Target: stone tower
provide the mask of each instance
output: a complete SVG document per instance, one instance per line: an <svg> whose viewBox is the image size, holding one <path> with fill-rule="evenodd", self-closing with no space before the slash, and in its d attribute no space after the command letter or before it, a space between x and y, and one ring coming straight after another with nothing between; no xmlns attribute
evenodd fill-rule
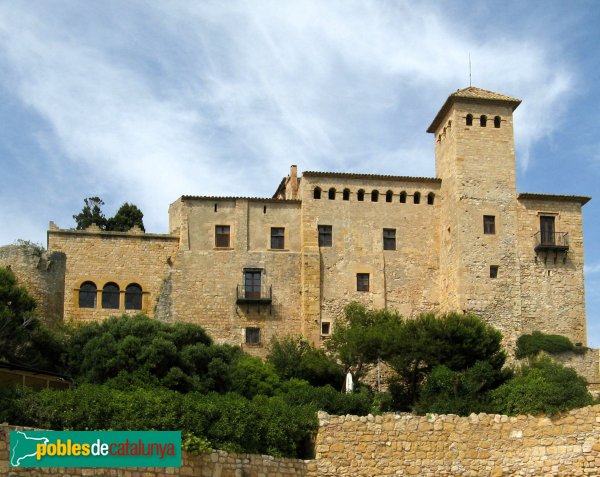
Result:
<svg viewBox="0 0 600 477"><path fill-rule="evenodd" d="M472 312L494 321L495 326L514 335L515 330L520 327L520 274L517 250L517 212L513 123L513 112L521 101L517 99L470 86L450 95L427 130L435 135L436 174L442 181L440 268L440 304L443 311L459 311Z"/></svg>

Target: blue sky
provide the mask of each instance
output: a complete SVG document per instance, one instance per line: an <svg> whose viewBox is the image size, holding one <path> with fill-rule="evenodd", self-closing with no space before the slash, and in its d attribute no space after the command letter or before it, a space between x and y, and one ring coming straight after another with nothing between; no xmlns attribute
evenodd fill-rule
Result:
<svg viewBox="0 0 600 477"><path fill-rule="evenodd" d="M468 85L468 59L471 55L473 85L523 99L515 118L518 191L596 196L600 179L600 52L600 3L594 0L550 1L493 1L383 1L352 0L158 1L126 0L91 2L59 0L0 0L0 245L22 238L45 244L45 232L51 219L64 228L75 226L71 216L83 207L83 198L98 195L106 202L105 213L110 216L126 200L143 209L147 231L167 232L168 204L185 194L270 196L292 163L302 170L345 171L434 176L433 137L424 132L447 95ZM584 222L589 344L600 347L600 196L584 206Z"/></svg>

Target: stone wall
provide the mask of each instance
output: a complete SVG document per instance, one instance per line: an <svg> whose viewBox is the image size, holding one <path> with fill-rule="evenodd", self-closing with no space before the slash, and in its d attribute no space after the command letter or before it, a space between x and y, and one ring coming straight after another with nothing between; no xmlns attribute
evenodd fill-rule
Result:
<svg viewBox="0 0 600 477"><path fill-rule="evenodd" d="M0 266L10 267L15 274L19 285L25 287L36 300L37 304L36 313L41 320L48 324L55 324L63 319L64 286L65 266L65 254L58 252L47 252L31 244L23 244L21 245L11 245L0 247Z"/></svg>
<svg viewBox="0 0 600 477"><path fill-rule="evenodd" d="M96 469L90 468L28 468L18 469L9 467L9 433L16 427L0 424L0 475L11 477L69 477L92 476L129 477L162 477L166 475L173 476L222 477L302 477L315 476L316 465L314 461L308 461L259 455L239 454L231 454L221 451L214 451L210 453L197 456L188 455L183 450L182 455L182 466L178 468L127 468L115 469L100 468Z"/></svg>
<svg viewBox="0 0 600 477"><path fill-rule="evenodd" d="M600 475L600 405L572 411L556 419L528 416L512 417L482 414L462 418L451 415L416 416L408 414L387 414L380 416L331 416L325 413L319 413L320 427L316 441L317 475L322 477L365 476L389 477L399 475L438 476L517 476L534 475L557 476Z"/></svg>

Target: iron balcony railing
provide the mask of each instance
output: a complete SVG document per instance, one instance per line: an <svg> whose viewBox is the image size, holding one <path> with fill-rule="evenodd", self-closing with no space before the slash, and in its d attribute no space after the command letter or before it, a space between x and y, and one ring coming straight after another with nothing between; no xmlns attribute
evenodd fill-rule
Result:
<svg viewBox="0 0 600 477"><path fill-rule="evenodd" d="M567 232L552 232L554 233L538 231L535 235L535 250L537 251L541 250L552 251L569 251L569 237Z"/></svg>
<svg viewBox="0 0 600 477"><path fill-rule="evenodd" d="M259 304L272 304L272 286L268 286L264 285L260 287L260 290L257 290L253 287L248 287L244 285L237 285L236 290L236 303L241 304L250 304L254 303Z"/></svg>

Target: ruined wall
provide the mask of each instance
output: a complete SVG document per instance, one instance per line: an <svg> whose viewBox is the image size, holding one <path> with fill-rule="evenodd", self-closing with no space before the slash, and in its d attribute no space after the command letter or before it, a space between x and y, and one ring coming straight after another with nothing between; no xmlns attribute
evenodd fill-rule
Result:
<svg viewBox="0 0 600 477"><path fill-rule="evenodd" d="M66 257L66 269L64 281L64 310L66 319L74 322L99 320L125 312L124 301L125 288L134 282L142 287L143 294L142 311L150 316L154 316L154 309L163 281L168 275L171 258L175 256L180 238L169 235L147 234L140 231L135 232L103 232L93 226L83 231L52 228L48 231L48 247L50 251L63 253ZM115 282L120 288L120 309L102 309L102 288L109 282ZM98 288L95 308L80 308L79 303L79 287L86 281L93 281Z"/></svg>
<svg viewBox="0 0 600 477"><path fill-rule="evenodd" d="M519 222L518 236L522 302L521 315L523 334L538 331L567 336L575 343L587 344L583 265L584 259L581 204L575 201L542 200L526 199L520 198L518 202ZM535 252L536 240L535 234L540 232L540 215L555 216L555 232L568 232L569 254L549 252L547 258L545 252Z"/></svg>
<svg viewBox="0 0 600 477"><path fill-rule="evenodd" d="M20 286L24 286L36 300L37 304L36 313L41 320L49 325L62 321L63 317L65 258L63 253L50 251L46 252L35 246L26 244L12 245L0 247L0 266L8 266L14 272Z"/></svg>
<svg viewBox="0 0 600 477"><path fill-rule="evenodd" d="M414 416L409 414L387 414L380 416L331 416L319 412L320 426L316 442L317 475L325 477L344 476L386 477L400 475L439 476L514 476L537 475L553 476L596 475L600 474L600 405L572 411L556 419L528 416L509 417L500 415L474 414L468 417L449 415Z"/></svg>
<svg viewBox="0 0 600 477"><path fill-rule="evenodd" d="M300 314L300 203L291 201L203 198L186 198L176 210L188 231L189 249L182 249L175 257L171 276L172 284L173 320L191 322L202 326L216 342L240 345L248 352L262 356L266 355L268 343L273 336L296 335L301 333ZM261 275L262 298L271 297L271 303L238 303L238 298L243 294L244 272L250 269L257 271ZM230 226L230 247L216 247L215 226ZM284 249L271 249L271 227L285 228ZM260 328L260 344L246 344L246 328Z"/></svg>

